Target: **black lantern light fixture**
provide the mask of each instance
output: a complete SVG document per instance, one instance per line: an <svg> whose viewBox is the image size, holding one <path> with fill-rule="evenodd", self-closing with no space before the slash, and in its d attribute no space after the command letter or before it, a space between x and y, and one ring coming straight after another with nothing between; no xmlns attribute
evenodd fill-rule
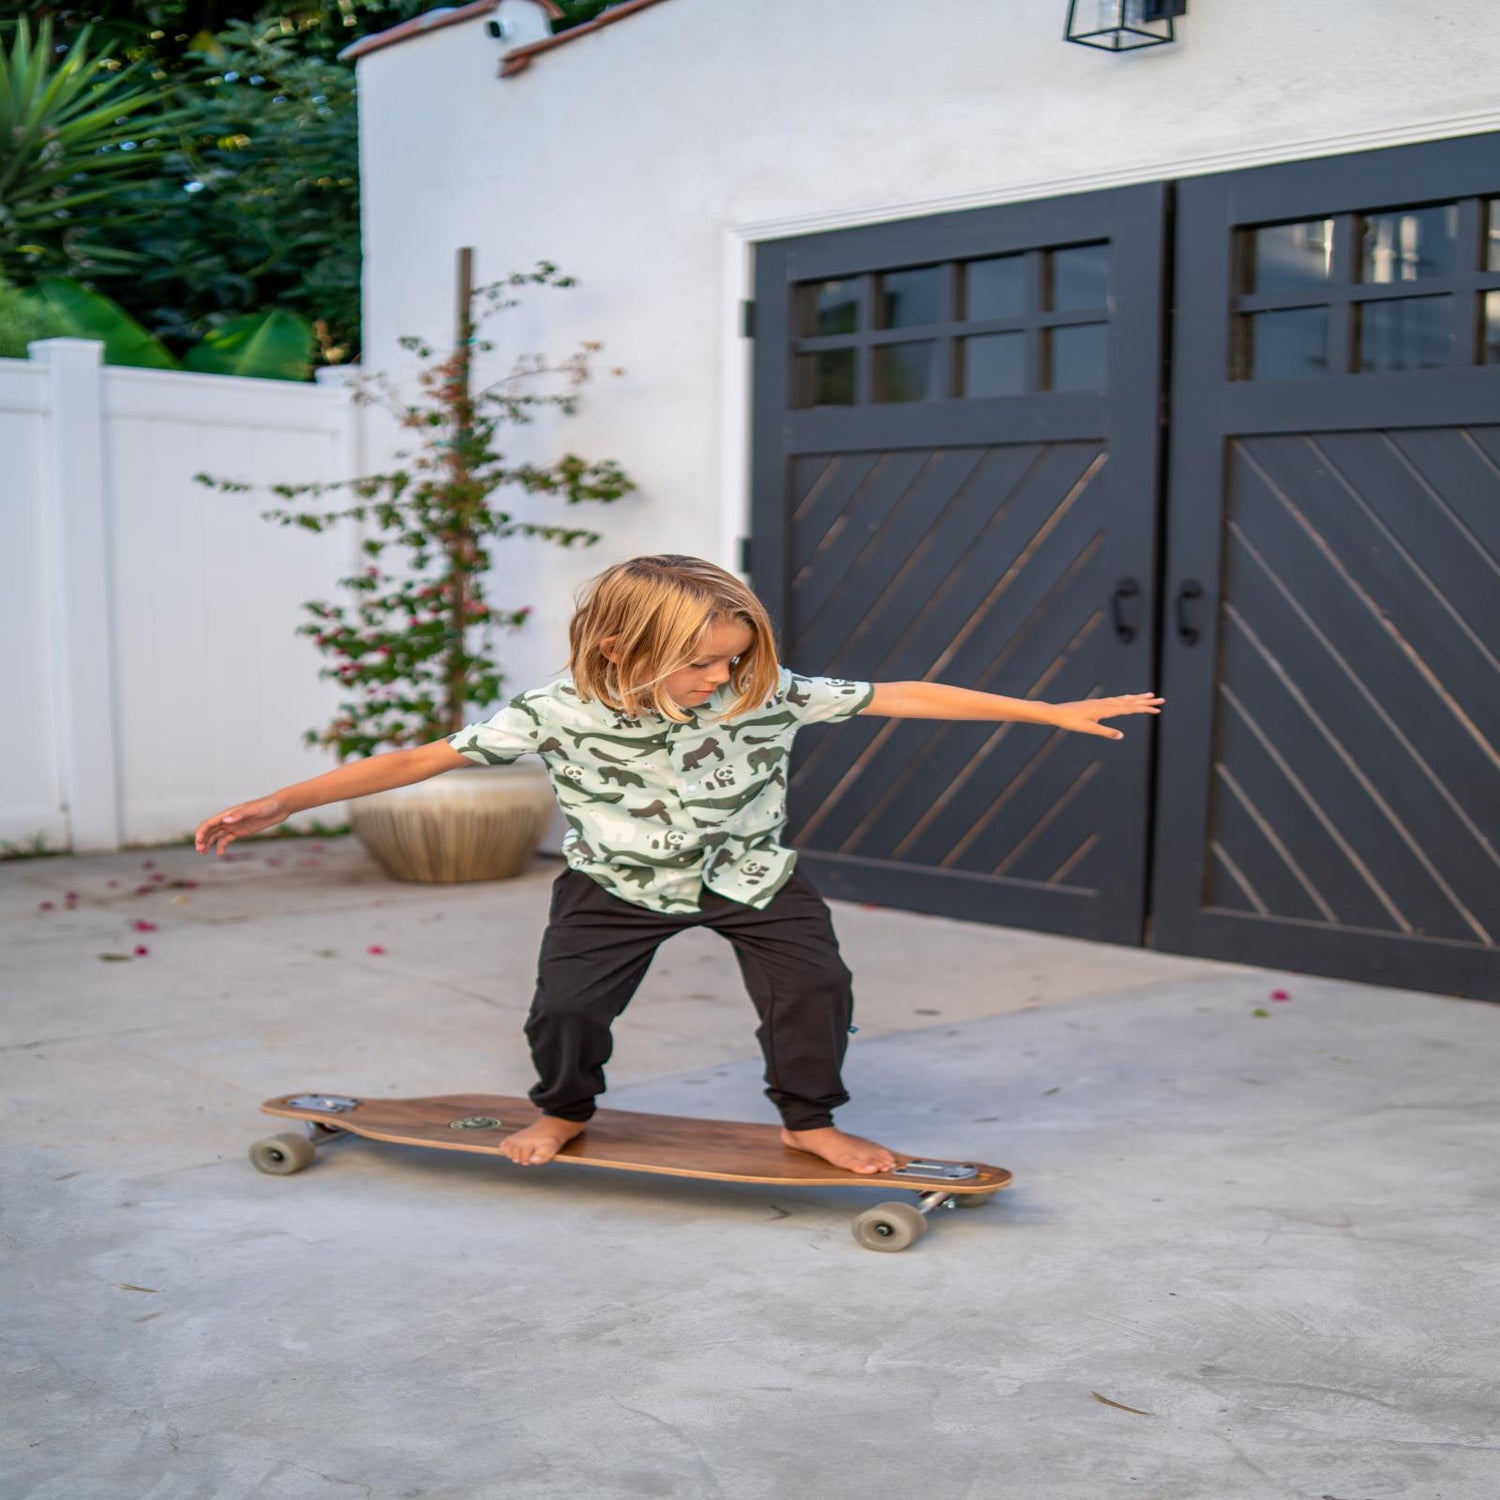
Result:
<svg viewBox="0 0 1500 1500"><path fill-rule="evenodd" d="M1186 13L1187 0L1070 0L1065 39L1079 44L1116 52L1169 43L1175 40L1174 19Z"/></svg>

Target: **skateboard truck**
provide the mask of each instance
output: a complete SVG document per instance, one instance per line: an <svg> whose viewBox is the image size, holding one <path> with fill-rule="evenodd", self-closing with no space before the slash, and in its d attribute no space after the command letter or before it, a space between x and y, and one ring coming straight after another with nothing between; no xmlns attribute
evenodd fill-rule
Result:
<svg viewBox="0 0 1500 1500"><path fill-rule="evenodd" d="M302 1095L289 1098L286 1103L293 1108L333 1113L342 1113L354 1109L360 1102L356 1099L345 1096L321 1095Z"/></svg>
<svg viewBox="0 0 1500 1500"><path fill-rule="evenodd" d="M884 1174L888 1177L933 1179L941 1181L960 1181L970 1179L979 1175L978 1169L972 1165L951 1163L937 1163L919 1160L914 1160Z"/></svg>

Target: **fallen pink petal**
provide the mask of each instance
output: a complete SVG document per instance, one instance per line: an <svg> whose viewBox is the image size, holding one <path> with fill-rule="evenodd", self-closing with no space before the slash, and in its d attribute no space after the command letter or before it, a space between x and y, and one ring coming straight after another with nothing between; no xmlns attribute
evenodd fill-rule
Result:
<svg viewBox="0 0 1500 1500"><path fill-rule="evenodd" d="M55 910L55 903L51 901L44 901L40 903L39 911L47 912Z"/></svg>
<svg viewBox="0 0 1500 1500"><path fill-rule="evenodd" d="M1278 989L1271 992L1270 998L1274 1001L1288 1001L1292 998L1288 991Z"/></svg>
<svg viewBox="0 0 1500 1500"><path fill-rule="evenodd" d="M145 932L157 930L157 924L145 919L137 919L132 924L133 930Z"/></svg>
<svg viewBox="0 0 1500 1500"><path fill-rule="evenodd" d="M119 884L119 880L112 879L107 882L107 888L116 888Z"/></svg>
<svg viewBox="0 0 1500 1500"><path fill-rule="evenodd" d="M149 950L145 945L137 945L134 949L134 955L138 957L148 956Z"/></svg>
<svg viewBox="0 0 1500 1500"><path fill-rule="evenodd" d="M385 949L380 945L370 945L366 950L368 954L375 955L384 955Z"/></svg>
<svg viewBox="0 0 1500 1500"><path fill-rule="evenodd" d="M153 860L148 859L143 861L141 867L144 869L155 869L155 864Z"/></svg>

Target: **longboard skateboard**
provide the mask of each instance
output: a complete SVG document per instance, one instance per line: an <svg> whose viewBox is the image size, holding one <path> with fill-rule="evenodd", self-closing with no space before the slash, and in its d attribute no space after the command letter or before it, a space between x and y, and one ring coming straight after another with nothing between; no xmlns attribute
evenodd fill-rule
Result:
<svg viewBox="0 0 1500 1500"><path fill-rule="evenodd" d="M866 1175L846 1170L783 1144L774 1125L694 1119L601 1108L589 1122L585 1133L562 1146L554 1162L712 1180L799 1187L856 1185L914 1192L918 1201L883 1202L858 1214L851 1227L856 1240L868 1249L889 1252L903 1250L922 1236L934 1209L979 1206L1012 1181L1009 1170L983 1164L908 1158L894 1171ZM286 1132L256 1142L249 1151L258 1170L278 1176L297 1172L314 1162L317 1145L345 1133L393 1143L500 1156L499 1139L537 1118L536 1108L524 1098L468 1094L414 1099L358 1099L332 1094L298 1094L269 1099L261 1107L266 1114L307 1122L307 1135Z"/></svg>

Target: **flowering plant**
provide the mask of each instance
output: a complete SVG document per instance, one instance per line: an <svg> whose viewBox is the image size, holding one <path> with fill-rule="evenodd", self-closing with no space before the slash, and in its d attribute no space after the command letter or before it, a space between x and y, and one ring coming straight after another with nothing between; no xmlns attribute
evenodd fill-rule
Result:
<svg viewBox="0 0 1500 1500"><path fill-rule="evenodd" d="M353 382L355 402L383 406L416 438L391 471L340 482L269 487L291 505L262 512L265 518L319 532L339 521L374 522L375 531L360 543L369 563L339 584L354 596L347 604L314 599L303 606L313 619L297 627L332 661L319 674L338 681L349 695L326 728L305 732L306 743L331 745L340 760L422 743L456 732L470 719L469 704L490 705L501 697L503 677L495 652L496 627L520 628L531 609L493 606L485 596L492 541L520 534L565 545L591 545L601 538L589 528L527 522L491 505L491 496L508 484L528 493L560 495L569 503L615 501L636 486L610 459L589 462L569 452L549 466L508 462L495 445L505 423L530 423L537 407L554 406L571 415L599 344L586 342L567 360L552 366L541 356L522 356L506 376L475 392L471 380L473 356L491 352L495 345L474 335L495 314L518 303L509 291L527 284L563 288L575 283L544 261L532 273L517 273L488 286L460 291L458 347L444 358L418 338L403 338L400 345L421 359L417 399L403 403L387 375ZM346 489L357 502L337 511L305 511L294 502ZM199 474L198 481L226 493L245 492L252 486ZM381 560L390 547L406 549L406 567L389 572ZM570 388L560 393L531 389L538 378L559 375Z"/></svg>

